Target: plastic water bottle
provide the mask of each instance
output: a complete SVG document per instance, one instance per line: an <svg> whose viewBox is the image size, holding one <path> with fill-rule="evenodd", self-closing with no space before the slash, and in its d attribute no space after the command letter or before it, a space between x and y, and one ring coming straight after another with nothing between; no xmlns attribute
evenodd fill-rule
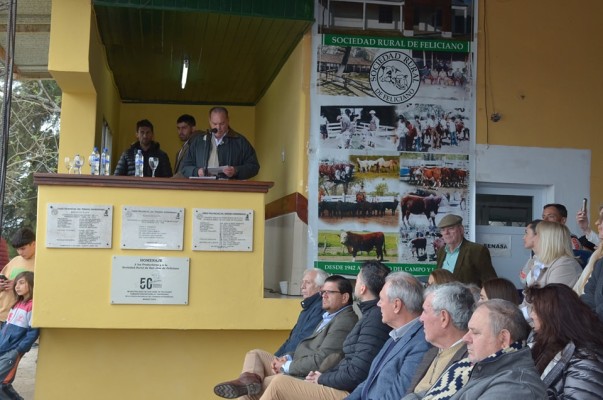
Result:
<svg viewBox="0 0 603 400"><path fill-rule="evenodd" d="M110 174L110 155L108 151L108 148L105 147L101 155L100 162L101 167L100 172L101 175L109 176Z"/></svg>
<svg viewBox="0 0 603 400"><path fill-rule="evenodd" d="M91 175L99 175L100 171L100 158L99 153L97 147L94 147L93 151L89 157L90 171Z"/></svg>
<svg viewBox="0 0 603 400"><path fill-rule="evenodd" d="M136 154L135 157L135 176L142 177L144 176L143 172L144 168L144 157L142 154L142 150L139 149Z"/></svg>

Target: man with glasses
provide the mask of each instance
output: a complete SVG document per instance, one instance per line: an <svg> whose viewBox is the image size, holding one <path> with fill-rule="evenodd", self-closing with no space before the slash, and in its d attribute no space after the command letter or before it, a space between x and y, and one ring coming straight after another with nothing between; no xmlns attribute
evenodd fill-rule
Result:
<svg viewBox="0 0 603 400"><path fill-rule="evenodd" d="M342 353L343 341L359 319L352 308L352 285L345 277L334 275L327 278L320 292L322 297L323 318L311 335L301 341L293 352L288 353L281 357L276 357L270 353L260 350L253 350L247 353L243 367L243 371L238 379L221 383L214 387L215 394L224 398L232 398L259 395L264 391L274 376L281 373L301 378L306 377L310 371L319 371L322 363L330 354L338 354Z"/></svg>
<svg viewBox="0 0 603 400"><path fill-rule="evenodd" d="M455 279L463 283L474 283L481 287L483 282L489 279L498 277L492 265L490 253L485 246L469 241L464 238L464 229L462 224L463 220L460 216L453 214L448 214L442 218L438 224L445 246L439 249L437 255L437 268L443 268L453 273Z"/></svg>

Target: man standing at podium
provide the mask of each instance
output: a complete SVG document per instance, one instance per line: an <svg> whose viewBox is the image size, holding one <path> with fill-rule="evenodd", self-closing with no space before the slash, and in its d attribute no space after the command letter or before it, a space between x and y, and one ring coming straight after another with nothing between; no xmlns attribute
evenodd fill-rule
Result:
<svg viewBox="0 0 603 400"><path fill-rule="evenodd" d="M213 107L209 114L209 121L210 129L206 134L196 136L191 142L189 149L182 162L181 173L186 177L199 177L216 175L234 179L249 179L257 175L260 167L254 148L244 136L230 128L227 108L221 107Z"/></svg>

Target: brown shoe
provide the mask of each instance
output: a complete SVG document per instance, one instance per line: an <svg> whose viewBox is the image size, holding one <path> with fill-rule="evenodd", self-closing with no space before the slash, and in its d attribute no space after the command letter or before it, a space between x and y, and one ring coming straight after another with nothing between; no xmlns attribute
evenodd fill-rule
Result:
<svg viewBox="0 0 603 400"><path fill-rule="evenodd" d="M262 378L258 374L247 372L243 372L238 379L221 383L214 387L214 393L221 397L231 399L240 397L246 395L256 395L260 393L261 389Z"/></svg>

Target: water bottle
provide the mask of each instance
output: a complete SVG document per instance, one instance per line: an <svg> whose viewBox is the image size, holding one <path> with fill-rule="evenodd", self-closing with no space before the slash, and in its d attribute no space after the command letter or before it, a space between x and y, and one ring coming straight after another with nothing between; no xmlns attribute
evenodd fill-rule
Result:
<svg viewBox="0 0 603 400"><path fill-rule="evenodd" d="M135 176L142 177L144 176L143 172L144 168L144 157L142 154L142 150L139 149L136 154L135 157Z"/></svg>
<svg viewBox="0 0 603 400"><path fill-rule="evenodd" d="M90 171L91 175L99 175L100 169L100 158L97 147L94 147L93 151L89 157Z"/></svg>
<svg viewBox="0 0 603 400"><path fill-rule="evenodd" d="M101 155L100 162L101 165L100 174L105 176L109 176L110 174L110 155L108 152L108 148L105 147Z"/></svg>

